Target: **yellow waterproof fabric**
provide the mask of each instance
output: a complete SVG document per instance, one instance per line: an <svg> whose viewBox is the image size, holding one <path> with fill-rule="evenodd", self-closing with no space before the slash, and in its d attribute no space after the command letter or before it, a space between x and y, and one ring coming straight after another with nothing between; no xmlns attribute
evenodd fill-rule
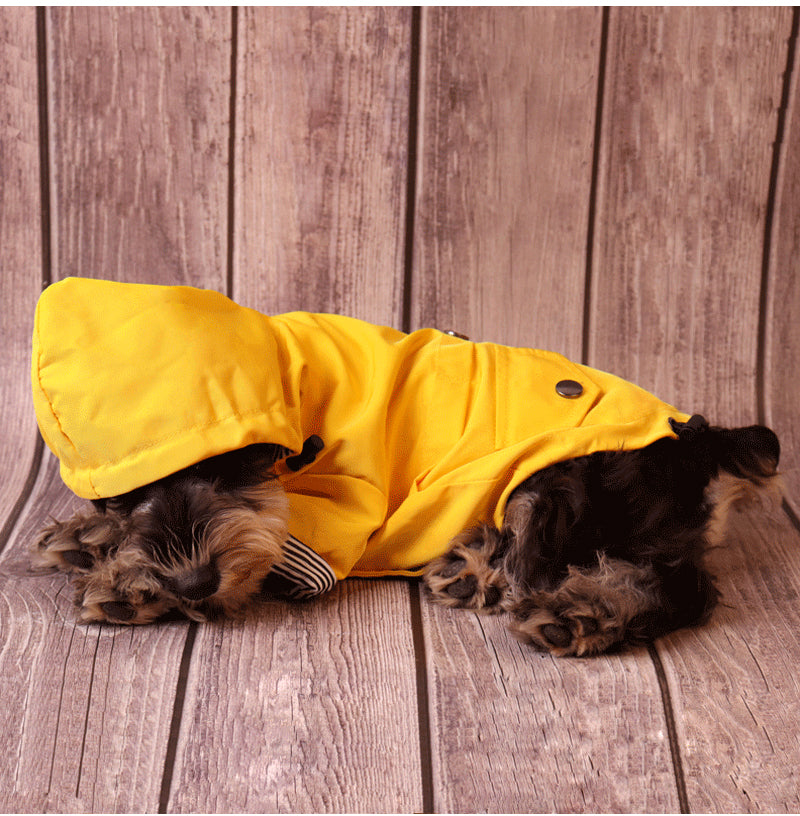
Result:
<svg viewBox="0 0 800 816"><path fill-rule="evenodd" d="M298 452L307 437L317 433L326 445L313 462L294 474L282 462L279 474L290 498L290 533L320 553L340 579L352 575L409 574L444 551L451 537L478 520L500 524L510 491L537 469L564 459L600 450L635 449L672 434L668 418L684 421L689 417L618 377L573 363L555 353L461 340L428 328L408 334L340 316L296 313L270 317L237 305L219 293L186 287L153 286L71 278L50 286L41 296L36 312L32 366L33 396L39 427L47 444L60 460L63 481L80 497L97 498L124 493L210 456L257 442L273 442ZM584 393L573 399L558 395L556 385L562 379L580 382Z"/></svg>

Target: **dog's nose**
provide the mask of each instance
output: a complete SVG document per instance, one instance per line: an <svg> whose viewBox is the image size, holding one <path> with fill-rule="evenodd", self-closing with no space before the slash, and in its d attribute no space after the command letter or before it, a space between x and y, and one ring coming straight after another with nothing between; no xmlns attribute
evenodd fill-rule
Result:
<svg viewBox="0 0 800 816"><path fill-rule="evenodd" d="M201 600L214 594L219 588L221 577L217 568L212 564L207 564L192 571L168 580L167 585L176 594L187 600Z"/></svg>

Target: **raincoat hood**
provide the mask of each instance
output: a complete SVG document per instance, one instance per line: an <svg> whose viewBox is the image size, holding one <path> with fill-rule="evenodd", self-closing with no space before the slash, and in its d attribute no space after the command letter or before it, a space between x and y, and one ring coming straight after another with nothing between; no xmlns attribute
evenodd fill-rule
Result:
<svg viewBox="0 0 800 816"><path fill-rule="evenodd" d="M320 437L324 446L314 460L295 472L280 462L277 469L290 501L290 534L323 558L338 579L351 575L417 574L421 566L445 551L450 538L477 521L500 525L509 493L532 473L555 462L601 450L637 449L672 433L668 420L685 421L688 417L647 392L615 376L577 364L551 352L471 342L428 328L408 334L345 317L304 313L269 316L238 305L216 291L68 278L47 288L38 302L33 340L32 375L34 405L42 437L60 461L62 479L79 497L102 498L127 492L208 457L258 442L277 443L297 453L312 434Z"/></svg>

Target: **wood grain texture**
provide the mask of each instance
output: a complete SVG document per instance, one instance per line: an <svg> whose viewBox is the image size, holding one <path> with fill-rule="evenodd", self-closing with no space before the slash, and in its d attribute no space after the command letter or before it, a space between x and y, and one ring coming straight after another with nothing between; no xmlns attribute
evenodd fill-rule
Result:
<svg viewBox="0 0 800 816"><path fill-rule="evenodd" d="M678 804L658 683L650 660L645 650L592 659L553 659L517 642L506 630L504 619L445 609L428 602L423 608L428 653L436 812L677 812Z"/></svg>
<svg viewBox="0 0 800 816"><path fill-rule="evenodd" d="M52 97L51 124L54 199L59 203L54 261L57 276L77 275L148 282L181 283L224 289L227 245L228 138L231 16L229 9L161 8L89 8L53 8L48 11Z"/></svg>
<svg viewBox="0 0 800 816"><path fill-rule="evenodd" d="M41 288L42 266L37 64L36 43L36 14L34 9L0 8L0 166L3 172L0 187L0 335L3 339L0 345L0 415L3 419L3 442L0 446L0 472L3 476L0 491L0 531L23 491L34 460L37 434L30 395L30 350L35 302Z"/></svg>
<svg viewBox="0 0 800 816"><path fill-rule="evenodd" d="M213 287L263 311L319 308L400 326L409 293L412 323L464 330L474 338L550 347L577 358L581 354L601 25L598 9L423 9L412 290L404 292L412 20L410 9L52 9L45 10L54 277L70 274ZM76 626L64 578L29 574L26 550L44 518L75 509L49 456L0 563L0 800L8 811L420 811L429 780L436 811L676 811L679 802L659 684L648 656L640 651L594 660L552 660L521 646L506 633L502 619L443 610L422 599L431 735L421 734L408 587L404 582L353 582L308 605L271 605L248 621L199 627L190 653L183 623L140 628ZM590 363L622 373L674 401L726 423L755 420L761 266L772 151L792 14L790 9L619 9L610 10L589 320ZM797 651L800 536L778 516L736 518L728 548L714 555L726 600L707 626L659 641L691 809L717 811L798 811L800 688L791 656ZM0 411L9 426L0 455L0 526L20 493L35 441L27 383L30 324L42 263L36 73L36 16L31 9L0 9L0 284L2 329ZM799 66L795 66L780 167L766 304L765 409L782 436L790 493L797 497L794 365L800 340L793 318L797 305Z"/></svg>
<svg viewBox="0 0 800 816"><path fill-rule="evenodd" d="M410 8L342 9L258 9L241 10L237 95L235 210L236 228L234 248L235 298L273 313L295 310L334 312L397 326L402 321L411 21Z"/></svg>
<svg viewBox="0 0 800 816"><path fill-rule="evenodd" d="M800 384L794 374L800 355L800 326L796 317L800 312L800 49L791 68L791 82L785 119L785 129L780 152L768 278L765 329L764 380L765 421L777 431L782 443L781 467L787 490L787 499L796 515L800 515L800 432L797 426L798 407L800 403Z"/></svg>
<svg viewBox="0 0 800 816"><path fill-rule="evenodd" d="M692 812L798 812L800 808L800 744L797 727L800 716L800 688L796 656L800 647L800 612L797 601L800 590L800 537L778 507L772 516L753 510L736 515L732 520L726 548L716 552L711 565L718 575L724 601L706 626L673 634L658 647L670 682L680 738L688 797Z"/></svg>
<svg viewBox="0 0 800 816"><path fill-rule="evenodd" d="M58 480L54 459L50 458L35 487L35 499L13 542L0 561L0 672L3 704L0 708L0 743L5 761L0 764L0 807L5 811L40 812L152 812L157 809L177 678L186 630L186 623L144 628L76 625L71 591L64 575L31 575L27 551L43 518L68 516L80 503Z"/></svg>
<svg viewBox="0 0 800 816"><path fill-rule="evenodd" d="M791 18L790 9L618 9L611 10L591 307L590 364L623 375L687 411L704 413L720 424L745 424L755 420L755 383L762 252L772 153Z"/></svg>
<svg viewBox="0 0 800 816"><path fill-rule="evenodd" d="M324 598L305 604L271 604L257 620L200 628L190 674L170 810L201 812L420 812L422 801L413 646L407 618L409 601L406 582L346 581Z"/></svg>
<svg viewBox="0 0 800 816"><path fill-rule="evenodd" d="M423 9L420 125L412 315L413 327L430 326L459 331L474 339L550 348L576 358L580 356L595 107L601 26L600 9L431 9Z"/></svg>

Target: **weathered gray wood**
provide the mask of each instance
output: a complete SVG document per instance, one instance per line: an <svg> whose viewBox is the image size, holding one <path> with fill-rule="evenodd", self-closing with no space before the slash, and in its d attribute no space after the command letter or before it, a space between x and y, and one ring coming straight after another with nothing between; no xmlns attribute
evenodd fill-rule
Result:
<svg viewBox="0 0 800 816"><path fill-rule="evenodd" d="M71 590L64 575L30 575L27 549L43 519L66 516L81 504L57 480L55 462L51 457L35 486L35 499L15 538L0 560L0 671L3 703L0 707L0 743L5 761L0 764L0 808L8 812L111 812L154 811L158 805L166 745L186 627L185 623L143 628L77 625L75 621Z"/></svg>
<svg viewBox="0 0 800 816"><path fill-rule="evenodd" d="M41 287L42 266L38 120L38 101L35 10L1 8L0 13L0 161L2 176L0 187L0 367L0 415L3 419L3 442L0 446L0 472L2 479L0 490L0 532L23 491L32 466L36 444L36 433L30 394L30 348L35 300Z"/></svg>
<svg viewBox="0 0 800 816"><path fill-rule="evenodd" d="M580 358L595 104L601 27L599 9L430 9L423 10L422 80L412 314L412 325L454 329L475 339L550 348Z"/></svg>
<svg viewBox="0 0 800 816"><path fill-rule="evenodd" d="M71 274L165 283L189 283L223 288L226 251L227 145L229 101L224 92L230 64L230 17L227 11L90 9L48 9L46 22L50 111L53 264L56 277ZM50 455L35 487L29 506L0 568L1 627L0 674L3 678L4 751L2 798L9 810L153 811L158 808L168 749L178 673L188 624L130 629L86 627L75 624L64 579L26 576L27 549L48 514L63 516L76 504L67 500Z"/></svg>
<svg viewBox="0 0 800 816"><path fill-rule="evenodd" d="M751 510L733 519L726 548L713 554L712 567L718 574L724 601L706 626L668 636L659 649L672 691L690 806L693 812L798 812L800 808L800 740L798 736L800 697L796 656L800 647L800 611L796 602L800 588L800 537L779 508L771 517Z"/></svg>
<svg viewBox="0 0 800 816"><path fill-rule="evenodd" d="M269 313L295 308L339 311L396 326L401 321L410 26L409 10L257 10L241 10L237 95L237 146L233 289L237 300ZM348 582L326 597L301 606L275 604L254 622L202 628L195 644L169 808L192 811L421 811L422 781L408 584L403 582Z"/></svg>
<svg viewBox="0 0 800 816"><path fill-rule="evenodd" d="M58 277L73 275L224 288L227 248L228 137L231 15L230 9L158 8L75 8L53 8L49 12L49 47L51 72L52 184L57 211L54 265Z"/></svg>
<svg viewBox="0 0 800 816"><path fill-rule="evenodd" d="M798 457L800 442L797 419L800 402L800 384L794 374L800 355L800 327L796 316L800 313L800 182L800 52L795 52L795 63L791 68L791 84L780 153L770 256L765 326L764 389L766 420L778 433L782 443L781 467L787 487L787 499L796 514L800 514L800 463Z"/></svg>
<svg viewBox="0 0 800 816"><path fill-rule="evenodd" d="M480 333L480 338L563 350L579 357L582 342L585 259L601 22L599 10L424 10L421 160L418 182L418 228L415 252L415 320ZM647 652L639 651L614 659L552 661L519 644L505 632L503 620L423 606L428 665L435 810L440 811L676 811L678 804L658 683Z"/></svg>
<svg viewBox="0 0 800 816"><path fill-rule="evenodd" d="M323 598L307 604L273 604L256 621L201 627L190 674L170 810L206 812L419 812L422 808L413 649L408 616L408 596L403 583L348 581Z"/></svg>
<svg viewBox="0 0 800 816"><path fill-rule="evenodd" d="M296 308L335 310L399 326L402 317L411 17L409 10L293 10L97 9L51 9L46 14L55 275L77 274L224 288L230 270L237 299L270 312ZM26 548L46 514L64 515L73 507L49 459L0 565L0 802L8 811L153 811L169 782L169 808L185 810L419 810L426 804L406 584L355 582L308 606L271 606L250 622L197 628L173 767L167 754L187 627L177 623L137 630L75 626L64 579L27 575ZM755 420L758 309L769 174L791 15L788 9L687 10L612 9L610 19L589 325L590 363L622 373L687 408L728 423ZM543 346L580 356L600 24L597 10L423 10L419 165L411 323L457 328L477 338ZM505 633L502 620L437 609L423 602L430 696L434 804L438 810L675 810L679 807L658 683L642 652L589 661L553 661L522 648ZM657 645L670 688L689 803L695 811L798 810L798 689L791 655L797 650L798 536L779 516L737 520L728 547L715 555L726 602L704 628L672 635ZM0 411L8 426L0 458L0 527L20 493L35 441L27 380L30 321L41 269L35 15L31 9L0 9L0 276L2 328ZM795 412L797 188L797 66L781 159L767 294L766 416L781 431L791 502L797 495ZM235 123L230 123L231 20L238 19ZM236 160L232 185L227 171L231 136Z"/></svg>
<svg viewBox="0 0 800 816"><path fill-rule="evenodd" d="M553 659L517 642L505 629L505 619L455 611L428 604L423 607L428 651L436 812L677 812L678 803L658 682L646 651L638 650L618 656L583 659Z"/></svg>
<svg viewBox="0 0 800 816"><path fill-rule="evenodd" d="M771 160L791 16L790 9L621 9L611 11L591 308L590 363L627 377L687 411L703 413L719 424L747 423L755 420L755 381L762 250Z"/></svg>
<svg viewBox="0 0 800 816"><path fill-rule="evenodd" d="M241 10L237 95L234 270L236 299L276 313L299 309L340 313L400 327L403 296L411 17L410 9L259 9Z"/></svg>

